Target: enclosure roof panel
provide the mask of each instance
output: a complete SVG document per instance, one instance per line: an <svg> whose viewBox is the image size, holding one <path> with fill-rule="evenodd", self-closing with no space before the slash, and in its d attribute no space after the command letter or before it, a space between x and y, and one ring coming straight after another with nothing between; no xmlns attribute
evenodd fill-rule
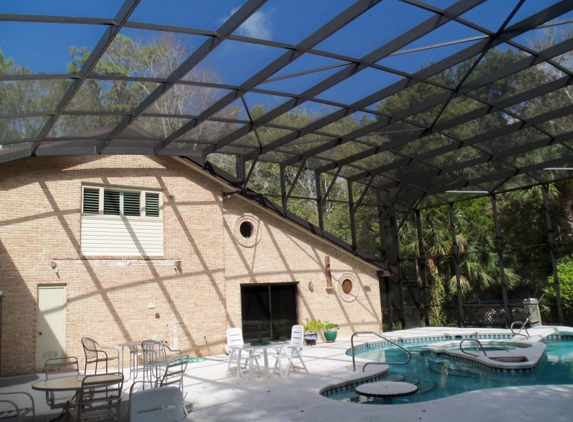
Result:
<svg viewBox="0 0 573 422"><path fill-rule="evenodd" d="M0 163L38 155L151 154L184 157L241 189L265 195L256 185L258 170L265 168L287 186L289 170L296 183L301 177L346 180L358 193L364 187L392 197L394 202L410 209L465 199L469 196L489 195L569 177L573 162L573 3L569 0L313 0L235 0L223 2L190 2L182 0L116 0L96 3L67 0L52 2L7 0L0 3ZM271 189L288 198L288 186Z"/></svg>

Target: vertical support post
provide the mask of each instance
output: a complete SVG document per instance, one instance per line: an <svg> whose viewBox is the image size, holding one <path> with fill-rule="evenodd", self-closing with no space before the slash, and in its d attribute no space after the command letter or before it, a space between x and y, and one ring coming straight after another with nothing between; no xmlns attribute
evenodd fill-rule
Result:
<svg viewBox="0 0 573 422"><path fill-rule="evenodd" d="M324 228L323 205L323 201L321 183L320 173L315 170L315 181L317 196L318 223L321 236L324 232Z"/></svg>
<svg viewBox="0 0 573 422"><path fill-rule="evenodd" d="M349 214L350 218L351 238L352 246L354 252L357 248L356 224L355 222L355 213L354 198L352 186L352 182L347 181L347 185L349 201Z"/></svg>
<svg viewBox="0 0 573 422"><path fill-rule="evenodd" d="M382 272L378 272L378 277L380 294L380 298L382 314L381 318L384 323L384 309L386 308L388 312L388 323L389 331L393 331L393 315L391 305L389 277L382 277ZM389 267L387 256L386 236L383 215L385 215L383 190L377 189L378 222L379 223L380 253L381 259L384 263L387 270ZM384 299L386 298L387 306L385 306Z"/></svg>
<svg viewBox="0 0 573 422"><path fill-rule="evenodd" d="M280 178L281 198L281 202L282 206L283 216L286 216L287 212L287 197L286 193L285 172L284 167L281 163L280 168Z"/></svg>
<svg viewBox="0 0 573 422"><path fill-rule="evenodd" d="M423 241L422 225L421 220L421 215L420 210L415 210L415 214L417 234L418 241L419 255L418 262L419 260L419 265L418 265L421 284L422 294L423 311L422 312L426 327L430 325L429 318L429 303L427 283L426 263L426 259Z"/></svg>
<svg viewBox="0 0 573 422"><path fill-rule="evenodd" d="M509 309L507 287L507 282L505 274L503 255L503 241L499 221L499 217L495 195L491 194L492 209L495 229L496 241L496 247L498 258L498 263L500 271L500 277L502 288L502 293L506 324L506 328L510 327L513 321L513 318Z"/></svg>
<svg viewBox="0 0 573 422"><path fill-rule="evenodd" d="M404 329L406 324L406 320L403 289L403 283L401 267L398 238L397 227L396 207L392 206L391 215L392 239L394 256L394 261L396 264L396 274L398 278L398 296L400 309L399 313L402 329Z"/></svg>
<svg viewBox="0 0 573 422"><path fill-rule="evenodd" d="M546 221L547 238L549 246L550 255L553 274L554 282L554 287L556 295L556 302L558 314L559 324L564 326L564 319L562 309L561 297L560 290L555 253L555 249L553 232L549 209L549 202L547 189L548 189L546 184L542 184L543 202Z"/></svg>
<svg viewBox="0 0 573 422"><path fill-rule="evenodd" d="M378 223L379 231L380 247L380 251L379 251L381 259L383 261L387 270L389 268L388 263L387 257L386 242L386 237L384 225L384 221L383 217L385 214L383 198L382 191L379 189L377 189L377 193Z"/></svg>
<svg viewBox="0 0 573 422"><path fill-rule="evenodd" d="M458 301L458 323L459 327L464 327L463 303L462 294L461 277L459 265L459 249L456 238L457 238L455 223L453 203L449 203L450 226L451 230L452 240L452 247L454 258L454 264L456 276L457 295Z"/></svg>
<svg viewBox="0 0 573 422"><path fill-rule="evenodd" d="M393 327L394 323L393 318L393 313L391 304L391 300L390 281L389 277L381 277L379 272L378 280L379 278L379 284L381 292L381 296L380 294L382 304L382 308L384 308L383 298L386 298L388 313L388 330L393 332ZM382 285L384 285L384 291L382 295ZM382 284L382 280L385 282Z"/></svg>
<svg viewBox="0 0 573 422"><path fill-rule="evenodd" d="M244 178L245 174L244 169L244 162L242 158L243 157L239 155L235 156L235 169L237 178L241 180L241 184L244 186L245 182Z"/></svg>

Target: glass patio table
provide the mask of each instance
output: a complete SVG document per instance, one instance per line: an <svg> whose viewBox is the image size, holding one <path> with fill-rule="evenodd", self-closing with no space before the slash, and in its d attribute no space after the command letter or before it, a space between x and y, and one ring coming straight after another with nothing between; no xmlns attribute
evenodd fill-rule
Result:
<svg viewBox="0 0 573 422"><path fill-rule="evenodd" d="M31 387L33 390L50 392L77 391L81 389L83 379L85 378L85 375L75 375L65 377L51 378L36 382ZM101 381L112 381L121 377L116 374L109 374L104 378L105 374L101 374ZM52 419L48 420L48 422L63 421L65 418L65 410L62 410L62 412Z"/></svg>
<svg viewBox="0 0 573 422"><path fill-rule="evenodd" d="M120 355L122 371L124 371L125 367L124 360L124 350L126 347L129 351L129 376L125 379L127 380L131 379L134 372L135 374L132 380L136 380L139 370L139 355L142 350L142 341L130 341L118 344L119 347L121 347L121 357Z"/></svg>

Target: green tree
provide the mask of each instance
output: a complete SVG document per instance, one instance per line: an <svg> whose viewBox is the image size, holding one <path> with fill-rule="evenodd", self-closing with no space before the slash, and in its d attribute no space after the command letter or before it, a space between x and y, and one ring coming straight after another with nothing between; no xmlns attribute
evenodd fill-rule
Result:
<svg viewBox="0 0 573 422"><path fill-rule="evenodd" d="M559 262L557 266L559 282L559 287L563 308L569 310L573 310L573 257L568 257ZM544 290L547 299L555 301L556 297L556 292L553 277L551 276L547 278L547 286Z"/></svg>
<svg viewBox="0 0 573 422"><path fill-rule="evenodd" d="M122 35L117 36L104 55L98 62L93 72L96 77L86 80L68 108L77 111L114 111L131 112L149 95L158 87L158 82L130 81L120 78L127 76L138 76L159 79L167 78L185 60L189 53L182 40L171 34L165 34L145 42ZM198 82L198 85L176 84L146 111L156 116L150 117L142 116L135 122L138 126L150 132L151 136L162 138L170 135L188 121L186 116L199 114L218 99L221 94L214 88L201 85L206 82L221 82L213 69L197 68L185 76L184 80ZM197 126L172 145L181 149L197 149L197 144L214 142L237 127L233 124L221 122L207 121ZM82 122L72 121L62 121L59 126L60 134L88 130L118 122L103 116L92 116ZM88 59L91 53L88 49L73 47L69 50L72 61L68 66L68 73L77 73ZM237 117L238 107L229 107L219 117L231 119ZM178 116L182 117L161 117L161 115ZM107 78L97 79L98 74Z"/></svg>
<svg viewBox="0 0 573 422"><path fill-rule="evenodd" d="M564 319L569 322L573 320L573 256L568 256L560 261L557 266L558 277L559 281L559 288ZM547 278L547 283L543 291L545 295L545 301L555 305L556 301L556 291L553 277L552 275ZM551 307L554 314L555 312L555 307ZM557 319L556 315L553 315L555 322Z"/></svg>

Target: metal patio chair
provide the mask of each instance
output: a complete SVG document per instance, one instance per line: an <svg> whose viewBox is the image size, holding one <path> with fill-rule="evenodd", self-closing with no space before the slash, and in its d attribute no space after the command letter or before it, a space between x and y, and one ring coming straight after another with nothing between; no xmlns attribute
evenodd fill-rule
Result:
<svg viewBox="0 0 573 422"><path fill-rule="evenodd" d="M117 348L100 346L95 340L84 336L81 340L85 356L84 374L87 374L87 368L89 364L95 363L95 374L98 374L98 364L101 362L105 363L105 372L109 373L109 363L115 361L117 362L117 367L119 370L119 352Z"/></svg>
<svg viewBox="0 0 573 422"><path fill-rule="evenodd" d="M65 410L65 417L74 422L82 422L109 421L118 422L120 418L121 399L124 378L122 373L116 373L88 375L84 378L76 399L68 401Z"/></svg>
<svg viewBox="0 0 573 422"><path fill-rule="evenodd" d="M46 379L68 376L79 376L79 366L77 357L71 356L70 357L52 358L45 361L45 373ZM64 392L46 391L46 402L51 409L62 409L66 407L68 401L73 399L75 396L75 392L73 395L69 392Z"/></svg>
<svg viewBox="0 0 573 422"><path fill-rule="evenodd" d="M26 416L32 413L32 422L35 422L35 405L33 397L29 394L25 392L8 392L4 393L0 393L0 420L16 418L17 422L23 421Z"/></svg>
<svg viewBox="0 0 573 422"><path fill-rule="evenodd" d="M187 369L189 356L187 355L182 355L170 359L162 376L158 384L159 387L169 387L174 386L178 388L183 392L183 378Z"/></svg>
<svg viewBox="0 0 573 422"><path fill-rule="evenodd" d="M182 351L170 348L165 342L153 340L147 340L142 342L143 366L143 384L147 383L152 387L158 386L166 371L168 363L172 360L183 358Z"/></svg>

